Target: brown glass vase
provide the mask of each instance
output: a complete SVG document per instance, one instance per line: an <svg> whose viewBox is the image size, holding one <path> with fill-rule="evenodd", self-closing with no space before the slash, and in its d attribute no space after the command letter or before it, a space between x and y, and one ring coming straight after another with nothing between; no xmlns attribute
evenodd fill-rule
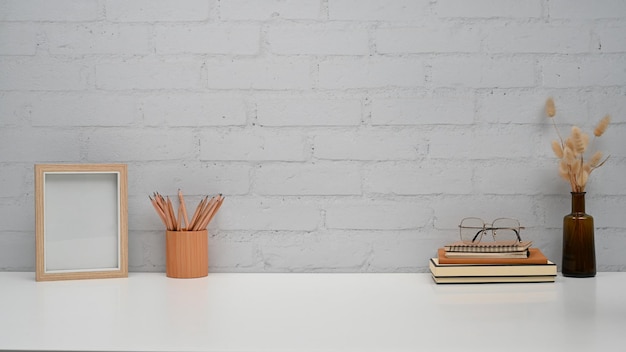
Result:
<svg viewBox="0 0 626 352"><path fill-rule="evenodd" d="M565 216L563 220L563 236L562 259L562 275L570 277L594 277L596 273L594 233L594 226L593 217L585 213L585 192L571 192L571 213Z"/></svg>

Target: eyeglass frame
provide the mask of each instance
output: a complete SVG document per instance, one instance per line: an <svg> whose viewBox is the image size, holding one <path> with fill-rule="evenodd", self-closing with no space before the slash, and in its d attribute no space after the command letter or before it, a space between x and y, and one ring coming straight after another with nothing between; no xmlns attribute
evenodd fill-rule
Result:
<svg viewBox="0 0 626 352"><path fill-rule="evenodd" d="M474 228L480 230L474 236L470 242L471 243L480 243L482 240L483 234L491 230L494 241L496 241L496 230L511 230L515 232L518 242L523 242L519 233L521 229L526 229L522 226L512 227L493 227L493 223L499 220L513 220L520 224L519 220L514 218L496 218L490 223L485 222L482 218L474 217L467 217L463 218L458 226L459 228L459 235L462 241L465 242L461 233L461 229L465 228L468 229ZM465 227L461 225L466 219L475 219L480 220L483 224L482 228L474 227ZM480 235L481 235L478 242L475 242L475 239ZM491 227L487 227L488 224Z"/></svg>

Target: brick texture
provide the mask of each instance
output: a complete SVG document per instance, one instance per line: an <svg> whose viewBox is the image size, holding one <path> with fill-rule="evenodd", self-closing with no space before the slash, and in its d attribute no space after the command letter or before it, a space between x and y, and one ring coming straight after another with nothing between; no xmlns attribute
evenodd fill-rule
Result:
<svg viewBox="0 0 626 352"><path fill-rule="evenodd" d="M626 270L626 225L622 219L626 198L626 65L626 2L619 0L111 0L0 0L0 270L34 270L34 163L126 163L129 167L129 259L131 271L165 271L163 227L145 195L156 191L171 196L181 189L193 208L203 196L221 193L227 198L209 227L211 272L428 272L428 260L440 245L458 238L458 223L462 217L517 217L526 228L521 233L559 264L562 217L570 211L569 186L559 178L550 142L558 137L542 109L547 96L555 97L558 114L555 121L564 136L574 123L590 133L598 119L609 113L613 119L605 135L593 141L592 147L611 155L606 164L592 173L587 189L587 209L595 220L598 270Z"/></svg>

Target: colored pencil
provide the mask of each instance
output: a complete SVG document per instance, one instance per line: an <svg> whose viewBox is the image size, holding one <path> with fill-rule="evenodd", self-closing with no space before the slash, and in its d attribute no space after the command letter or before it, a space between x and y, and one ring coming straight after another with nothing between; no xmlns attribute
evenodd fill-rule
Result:
<svg viewBox="0 0 626 352"><path fill-rule="evenodd" d="M152 196L148 196L156 212L168 231L198 231L206 229L220 208L224 200L224 196L221 194L209 198L209 195L203 197L198 204L191 219L189 219L183 193L179 188L178 193L179 206L177 212L175 212L173 203L168 195L165 197L155 191Z"/></svg>

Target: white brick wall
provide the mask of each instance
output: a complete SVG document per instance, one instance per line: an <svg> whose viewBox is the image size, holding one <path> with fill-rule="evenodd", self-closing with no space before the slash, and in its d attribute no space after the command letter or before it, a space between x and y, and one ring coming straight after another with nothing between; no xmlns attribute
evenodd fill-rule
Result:
<svg viewBox="0 0 626 352"><path fill-rule="evenodd" d="M497 25L487 30L484 40L484 48L486 52L495 53L560 53L564 54L577 53L587 53L591 51L592 47L591 37L592 33L589 25L560 24L558 25L554 24L544 25L534 23L532 24L513 24L503 27Z"/></svg>
<svg viewBox="0 0 626 352"><path fill-rule="evenodd" d="M413 129L393 129L352 131L338 130L330 132L321 132L316 135L313 140L314 146L314 157L319 159L338 160L356 160L367 161L390 160L414 160L426 153L425 143L420 137L419 132Z"/></svg>
<svg viewBox="0 0 626 352"><path fill-rule="evenodd" d="M260 41L260 29L258 25L235 25L231 26L209 25L178 24L176 25L160 26L156 27L155 40L156 53L161 54L215 54L238 55L253 55L259 53Z"/></svg>
<svg viewBox="0 0 626 352"><path fill-rule="evenodd" d="M267 90L304 90L312 88L311 68L312 64L311 60L296 57L286 59L282 58L266 59L257 58L251 59L234 59L211 61L205 63L208 79L208 89L244 89Z"/></svg>
<svg viewBox="0 0 626 352"><path fill-rule="evenodd" d="M97 64L95 68L96 72L96 88L103 90L149 90L170 89L174 90L179 89L200 89L206 86L202 76L202 63L196 62L164 62L149 60L138 62L129 62L107 63Z"/></svg>
<svg viewBox="0 0 626 352"><path fill-rule="evenodd" d="M623 53L626 49L626 26L618 24L619 25L615 25L603 26L598 28L594 31L597 38L598 44L597 48L600 52L607 53Z"/></svg>
<svg viewBox="0 0 626 352"><path fill-rule="evenodd" d="M176 6L172 6L172 0L138 0L130 2L122 0L105 0L105 14L106 20L114 22L151 22L192 21L201 21L208 20L211 10L215 5L215 0L182 0L176 1Z"/></svg>
<svg viewBox="0 0 626 352"><path fill-rule="evenodd" d="M382 126L387 125L420 125L431 124L436 125L451 124L456 125L469 124L473 123L475 114L475 97L471 94L462 93L458 94L447 94L442 91L437 91L437 93L429 96L419 96L413 95L409 97L395 98L374 98L371 104L371 121L372 125Z"/></svg>
<svg viewBox="0 0 626 352"><path fill-rule="evenodd" d="M454 163L447 161L437 161L417 163L413 161L405 162L382 162L366 167L364 179L366 192L376 194L412 195L444 194L448 193L457 194L467 194L472 192L472 177L473 171L471 165L464 163Z"/></svg>
<svg viewBox="0 0 626 352"><path fill-rule="evenodd" d="M422 53L443 53L452 52L475 53L480 51L482 35L478 29L461 24L455 23L442 22L427 26L422 25L418 27L401 27L381 28L376 30L374 37L377 52L383 54Z"/></svg>
<svg viewBox="0 0 626 352"><path fill-rule="evenodd" d="M603 0L599 3L595 3L591 1L579 0L574 0L572 1L566 0L549 1L549 11L551 18L560 19L603 19L610 18L623 19L623 15L626 10L626 3L619 0Z"/></svg>
<svg viewBox="0 0 626 352"><path fill-rule="evenodd" d="M325 210L325 224L328 229L352 229L368 231L383 230L408 230L423 227L427 225L432 216L432 210L427 206L428 202L421 200L381 200L377 199L361 200L357 200L339 201L328 205Z"/></svg>
<svg viewBox="0 0 626 352"><path fill-rule="evenodd" d="M13 162L22 165L26 163L30 164L34 162L51 162L57 160L62 160L70 162L78 162L80 157L81 148L80 133L63 129L47 129L12 127L2 127L0 130L0 147L2 158L3 172L4 174L4 166L11 166ZM3 187L14 187L10 184L3 184ZM21 194L24 197L33 195L32 194Z"/></svg>
<svg viewBox="0 0 626 352"><path fill-rule="evenodd" d="M281 55L367 55L369 51L369 38L367 28L352 28L348 26L343 26L335 28L327 25L318 25L314 26L306 25L296 26L290 25L288 26L278 26L271 28L267 34L269 44L272 52Z"/></svg>
<svg viewBox="0 0 626 352"><path fill-rule="evenodd" d="M542 16L542 7L545 6L544 1L540 0L527 0L523 1L509 0L476 0L472 1L454 0L438 0L435 6L435 11L439 16L444 17L493 18L493 17L512 18L520 18L524 19L533 18L537 18Z"/></svg>
<svg viewBox="0 0 626 352"><path fill-rule="evenodd" d="M601 58L595 57L567 58L560 60L549 60L542 64L543 78L543 83L546 87L557 88L582 87L591 86L621 86L626 79L626 60L623 55L607 55Z"/></svg>
<svg viewBox="0 0 626 352"><path fill-rule="evenodd" d="M445 87L493 88L522 88L536 86L535 71L535 62L524 58L493 57L493 56L480 55L480 56L461 57L455 56L446 56L434 58L431 62L432 78L432 84L436 86Z"/></svg>
<svg viewBox="0 0 626 352"><path fill-rule="evenodd" d="M353 97L339 97L333 96L329 97L309 96L289 96L286 98L282 97L262 99L256 104L256 111L257 121L260 126L356 126L361 123L362 113L362 104L360 99Z"/></svg>
<svg viewBox="0 0 626 352"><path fill-rule="evenodd" d="M104 55L148 55L152 50L150 43L152 35L152 27L145 25L136 25L92 23L78 24L55 23L50 25L43 25L46 39L45 45L50 54L57 55L97 54Z"/></svg>
<svg viewBox="0 0 626 352"><path fill-rule="evenodd" d="M70 22L93 21L101 18L99 0L58 0L53 2L45 0L3 0L0 6L0 18L4 21L37 21L45 22L49 21Z"/></svg>
<svg viewBox="0 0 626 352"><path fill-rule="evenodd" d="M250 162L261 161L294 161L305 162L308 158L306 135L296 132L287 132L275 129L269 130L256 128L252 129L237 129L224 130L206 129L200 133L199 138L200 151L199 156L200 160L209 161L217 160Z"/></svg>
<svg viewBox="0 0 626 352"><path fill-rule="evenodd" d="M392 1L380 0L334 0L328 2L329 19L334 20L363 21L387 21L391 22L406 21L418 21L425 18L431 12L430 8L430 2L427 0L396 0Z"/></svg>
<svg viewBox="0 0 626 352"><path fill-rule="evenodd" d="M120 94L108 94L85 92L79 94L47 93L31 96L37 98L30 102L29 110L32 126L63 127L91 126L129 126L139 120L140 106L135 98Z"/></svg>
<svg viewBox="0 0 626 352"><path fill-rule="evenodd" d="M143 121L146 126L182 126L186 127L203 126L242 126L246 124L246 100L238 94L208 93L172 92L152 94L133 100L138 103L143 117Z"/></svg>
<svg viewBox="0 0 626 352"><path fill-rule="evenodd" d="M258 167L254 174L254 182L252 192L262 195L307 195L311 196L318 195L330 196L335 195L358 195L362 194L361 177L358 165L352 163L348 164L342 163L319 163L307 165L287 163L285 164L270 164Z"/></svg>
<svg viewBox="0 0 626 352"><path fill-rule="evenodd" d="M398 58L391 58L385 57L374 59L367 58L363 59L360 57L355 59L352 58L330 59L322 61L319 65L319 88L324 89L357 89L374 88L397 87L409 88L423 85L424 81L424 70L422 60Z"/></svg>
<svg viewBox="0 0 626 352"><path fill-rule="evenodd" d="M33 55L36 53L37 43L37 28L29 24L17 23L10 23L6 22L0 24L0 55Z"/></svg>
<svg viewBox="0 0 626 352"><path fill-rule="evenodd" d="M320 1L316 0L233 0L220 3L219 12L219 18L226 21L231 20L255 20L262 21L274 18L296 20L314 20L320 18L321 5Z"/></svg>
<svg viewBox="0 0 626 352"><path fill-rule="evenodd" d="M82 91L92 88L94 79L93 67L89 67L90 64L83 62L71 62L65 58L61 59L53 58L28 57L14 56L15 57L0 58L0 89L4 91L63 91L67 90Z"/></svg>
<svg viewBox="0 0 626 352"><path fill-rule="evenodd" d="M563 132L574 122L589 131L606 112L614 117L607 133L594 144L611 155L608 163L592 175L588 188L587 209L595 218L598 270L626 270L626 223L623 216L626 203L626 95L626 2L617 0L283 0L0 0L0 270L34 270L34 195L33 164L59 162L117 162L129 164L129 221L130 271L164 271L163 228L145 196L155 191L170 195L182 188L193 207L203 195L223 193L227 200L210 226L210 271L427 271L427 261L443 243L456 239L458 221L464 216L480 216L488 220L501 216L517 216L527 228L523 233L556 262L560 262L560 223L570 207L568 185L559 178L549 142L557 136L542 111L546 97L555 97Z"/></svg>

